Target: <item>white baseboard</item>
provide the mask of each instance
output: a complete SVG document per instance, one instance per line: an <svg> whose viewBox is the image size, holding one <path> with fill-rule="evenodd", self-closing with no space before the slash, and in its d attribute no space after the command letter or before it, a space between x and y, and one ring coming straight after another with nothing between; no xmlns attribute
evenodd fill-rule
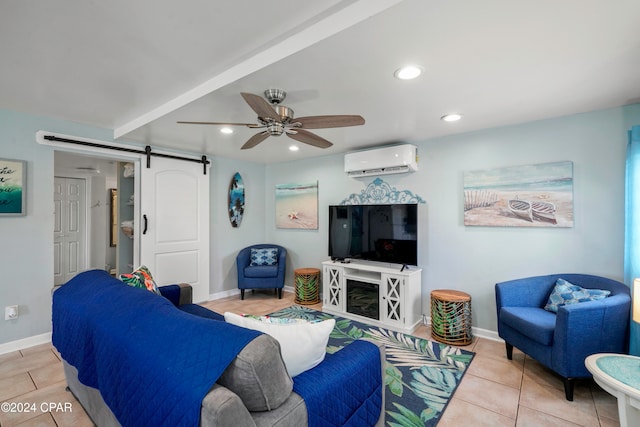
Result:
<svg viewBox="0 0 640 427"><path fill-rule="evenodd" d="M490 340L504 342L498 335L497 331L488 330L482 328L472 327L472 334L476 337L484 338ZM430 320L430 316L423 315L424 323L426 326L431 324Z"/></svg>
<svg viewBox="0 0 640 427"><path fill-rule="evenodd" d="M212 294L210 294L209 299L210 300L215 300L241 294L239 289L231 289L233 290L228 290L219 292ZM283 291L285 292L289 292L293 293L295 291L293 286L284 286Z"/></svg>
<svg viewBox="0 0 640 427"><path fill-rule="evenodd" d="M502 338L499 337L497 332L495 331L480 328L474 327L472 327L472 331L474 335L475 336L495 341L498 341L503 342Z"/></svg>
<svg viewBox="0 0 640 427"><path fill-rule="evenodd" d="M0 355L12 352L21 350L27 348L47 343L51 343L52 334L49 332L46 333L21 339L1 344L0 345Z"/></svg>
<svg viewBox="0 0 640 427"><path fill-rule="evenodd" d="M233 290L228 290L219 292L212 294L209 295L209 300L215 300L241 294L239 289L231 289Z"/></svg>

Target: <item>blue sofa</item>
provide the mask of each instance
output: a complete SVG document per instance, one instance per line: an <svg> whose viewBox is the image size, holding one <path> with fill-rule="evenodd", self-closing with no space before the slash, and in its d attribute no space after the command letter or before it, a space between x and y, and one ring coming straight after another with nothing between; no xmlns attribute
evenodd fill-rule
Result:
<svg viewBox="0 0 640 427"><path fill-rule="evenodd" d="M276 289L279 298L282 299L282 291L284 284L286 269L286 263L287 251L284 247L273 244L257 244L242 249L237 255L236 260L238 287L241 292L241 299L244 300L246 289ZM268 266L251 266L251 249L264 249L266 248L278 248L278 259L276 265Z"/></svg>
<svg viewBox="0 0 640 427"><path fill-rule="evenodd" d="M629 288L624 284L608 278L583 274L555 274L549 275L523 278L495 284L495 293L499 336L505 341L508 360L512 358L513 347L518 348L524 353L563 377L566 399L572 401L575 379L592 377L584 363L586 356L597 353L626 353L628 344L628 333L631 301ZM559 277L582 288L609 290L611 295L601 300L576 303L559 307L557 314L543 309Z"/></svg>
<svg viewBox="0 0 640 427"><path fill-rule="evenodd" d="M383 345L360 340L333 354L327 354L323 362L291 379L282 360L279 343L269 335L225 323L221 315L191 302L189 285L175 285L160 287L161 296L143 289L130 287L100 270L92 270L79 275L53 292L53 344L61 353L67 385L97 426L161 426L168 425L256 427L268 426L289 427L340 425L349 426L384 425L384 389L383 378L385 354ZM221 354L229 354L226 361L219 362ZM222 373L210 374L211 370L218 370Z"/></svg>

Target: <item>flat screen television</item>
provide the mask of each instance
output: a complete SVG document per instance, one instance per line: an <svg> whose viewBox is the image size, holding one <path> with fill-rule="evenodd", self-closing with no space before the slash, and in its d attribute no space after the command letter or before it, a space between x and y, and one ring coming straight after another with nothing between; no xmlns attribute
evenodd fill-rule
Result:
<svg viewBox="0 0 640 427"><path fill-rule="evenodd" d="M418 225L417 204L378 204L374 205L329 205L329 256L333 259L357 259L401 264L406 265L417 265L417 237Z"/></svg>

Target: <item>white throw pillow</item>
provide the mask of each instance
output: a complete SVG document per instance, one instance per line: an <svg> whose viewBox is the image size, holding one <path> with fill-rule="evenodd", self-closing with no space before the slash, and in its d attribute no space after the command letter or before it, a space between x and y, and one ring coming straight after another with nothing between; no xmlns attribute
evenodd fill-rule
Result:
<svg viewBox="0 0 640 427"><path fill-rule="evenodd" d="M335 318L313 323L306 322L284 323L268 323L250 317L246 317L225 311L224 316L227 323L263 332L270 335L280 343L283 360L291 377L295 376L320 364L324 359L329 336L335 325Z"/></svg>

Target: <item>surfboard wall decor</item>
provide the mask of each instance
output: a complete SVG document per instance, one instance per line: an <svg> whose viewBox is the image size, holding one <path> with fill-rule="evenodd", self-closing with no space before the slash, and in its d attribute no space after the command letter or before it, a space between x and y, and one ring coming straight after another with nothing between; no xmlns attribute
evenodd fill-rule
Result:
<svg viewBox="0 0 640 427"><path fill-rule="evenodd" d="M229 217L232 227L236 228L240 226L243 217L245 204L245 193L244 184L241 176L239 173L235 173L232 178L229 186L228 207Z"/></svg>

